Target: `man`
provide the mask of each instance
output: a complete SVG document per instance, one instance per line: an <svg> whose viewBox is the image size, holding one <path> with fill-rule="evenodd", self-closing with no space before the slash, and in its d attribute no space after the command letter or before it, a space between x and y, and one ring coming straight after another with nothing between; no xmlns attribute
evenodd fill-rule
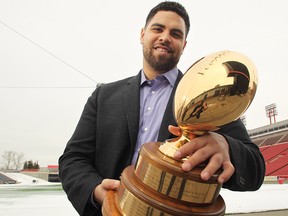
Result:
<svg viewBox="0 0 288 216"><path fill-rule="evenodd" d="M108 189L118 189L120 176L124 168L136 162L138 151L143 143L154 141L163 141L181 133L175 122L172 111L172 105L174 93L182 74L177 68L177 64L186 45L186 39L190 27L189 16L181 4L173 2L163 2L152 9L147 17L145 26L141 32L141 43L143 47L143 68L136 76L115 82L99 86L88 100L76 129L72 137L69 141L63 154L59 160L60 178L69 199L80 215L101 215L101 205ZM200 163L209 159L209 163L200 175L203 180L208 180L221 166L223 170L217 181L224 183L223 187L233 190L256 190L262 185L265 169L263 158L258 148L250 139L242 122L238 120L224 126L216 133L212 132L192 140L179 149L175 154L175 158L181 158L193 154L188 160L183 163L182 169L187 172Z"/></svg>

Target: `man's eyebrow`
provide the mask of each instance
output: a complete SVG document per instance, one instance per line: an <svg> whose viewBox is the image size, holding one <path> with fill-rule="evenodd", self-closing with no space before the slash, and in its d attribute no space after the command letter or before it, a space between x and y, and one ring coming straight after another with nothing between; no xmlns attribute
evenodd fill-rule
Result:
<svg viewBox="0 0 288 216"><path fill-rule="evenodd" d="M154 26L165 28L165 25L159 23L155 23L150 26L152 27L156 27Z"/></svg>
<svg viewBox="0 0 288 216"><path fill-rule="evenodd" d="M165 28L165 25L159 23L155 23L150 26L152 27L158 27ZM181 29L175 28L173 28L172 31L177 32L183 35L184 35L184 33Z"/></svg>

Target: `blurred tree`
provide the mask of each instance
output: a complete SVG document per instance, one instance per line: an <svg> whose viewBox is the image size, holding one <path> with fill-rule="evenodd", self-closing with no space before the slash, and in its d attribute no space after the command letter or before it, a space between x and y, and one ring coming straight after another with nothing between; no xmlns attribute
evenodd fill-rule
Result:
<svg viewBox="0 0 288 216"><path fill-rule="evenodd" d="M16 170L18 170L22 167L20 166L24 163L22 162L24 159L24 153L20 152L18 153L16 152L14 157L13 159L13 163L15 167Z"/></svg>
<svg viewBox="0 0 288 216"><path fill-rule="evenodd" d="M28 163L29 162L25 161L23 167L24 170L28 169Z"/></svg>
<svg viewBox="0 0 288 216"><path fill-rule="evenodd" d="M38 161L35 161L33 164L33 168L35 169L39 169L40 167L38 163Z"/></svg>
<svg viewBox="0 0 288 216"><path fill-rule="evenodd" d="M4 151L4 154L3 152L2 157L4 161L4 169L10 170L13 169L17 170L21 168L22 162L24 158L24 154L22 152L8 151Z"/></svg>
<svg viewBox="0 0 288 216"><path fill-rule="evenodd" d="M31 169L39 169L40 167L38 163L38 161L33 162L33 160L28 160L30 161L25 161L24 164L23 168L24 170Z"/></svg>

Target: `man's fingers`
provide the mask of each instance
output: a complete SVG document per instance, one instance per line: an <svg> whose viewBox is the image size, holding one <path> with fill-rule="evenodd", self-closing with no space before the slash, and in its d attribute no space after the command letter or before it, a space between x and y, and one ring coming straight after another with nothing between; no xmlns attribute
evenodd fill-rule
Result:
<svg viewBox="0 0 288 216"><path fill-rule="evenodd" d="M201 177L203 180L207 180L211 178L211 176L215 174L218 170L222 168L222 171L218 178L218 182L223 183L227 181L231 177L235 171L234 167L230 160L229 151L229 146L225 138L218 134L210 132L208 134L191 139L190 141L181 147L176 151L174 155L175 159L179 159L187 157L187 159L182 165L182 170L186 172L190 171L195 167L201 164L208 162L204 169L201 173Z"/></svg>
<svg viewBox="0 0 288 216"><path fill-rule="evenodd" d="M201 178L206 181L207 180L222 167L223 160L223 156L222 158L221 154L214 154L210 159L204 170L203 170L201 174Z"/></svg>
<svg viewBox="0 0 288 216"><path fill-rule="evenodd" d="M176 136L181 136L182 132L180 128L172 125L169 125L168 128L169 132L175 135Z"/></svg>
<svg viewBox="0 0 288 216"><path fill-rule="evenodd" d="M205 145L205 141L201 139L197 138L194 138L194 139L184 145L177 150L179 151L176 151L174 156L176 159L180 159L185 157L190 156L199 149L203 147Z"/></svg>
<svg viewBox="0 0 288 216"><path fill-rule="evenodd" d="M94 189L93 194L94 200L99 203L102 204L108 190L117 190L120 184L120 182L119 180L109 179L104 179L101 184L100 184Z"/></svg>
<svg viewBox="0 0 288 216"><path fill-rule="evenodd" d="M219 155L214 155L210 160L209 162L201 174L201 178L206 181L207 180L209 180L213 174L217 172L218 170L222 168L222 170L218 178L218 182L222 184L228 180L230 179L230 178L233 174L235 170L234 166L233 165L230 161L223 162L222 157Z"/></svg>
<svg viewBox="0 0 288 216"><path fill-rule="evenodd" d="M205 146L205 140L197 138L195 138L188 143L184 145L176 151L174 156L176 159L180 159L185 157L189 157L188 158L182 165L182 167L183 171L187 172L194 168L196 166L206 161L211 155L211 150L209 146Z"/></svg>
<svg viewBox="0 0 288 216"><path fill-rule="evenodd" d="M120 181L119 180L111 179L104 179L101 184L103 189L108 190L114 190L118 189L119 185L120 185Z"/></svg>
<svg viewBox="0 0 288 216"><path fill-rule="evenodd" d="M230 179L234 172L235 172L235 168L231 162L230 161L226 163L225 163L222 165L223 171L218 178L218 182L222 184Z"/></svg>

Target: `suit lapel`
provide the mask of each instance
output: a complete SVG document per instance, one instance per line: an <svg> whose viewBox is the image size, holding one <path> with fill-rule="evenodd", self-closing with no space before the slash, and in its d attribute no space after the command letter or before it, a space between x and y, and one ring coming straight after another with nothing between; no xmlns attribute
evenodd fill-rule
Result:
<svg viewBox="0 0 288 216"><path fill-rule="evenodd" d="M123 92L123 97L125 112L126 117L128 125L128 128L130 136L131 150L134 151L135 146L137 138L139 126L139 121L140 101L140 72L138 75L133 77L127 81L126 85Z"/></svg>
<svg viewBox="0 0 288 216"><path fill-rule="evenodd" d="M183 75L179 70L178 72L178 76L173 89L170 96L166 109L164 114L160 128L158 137L158 141L163 141L166 139L170 138L171 136L170 132L168 131L168 127L171 123L171 125L176 125L176 121L175 121L173 109L174 97L177 86L180 80L183 76Z"/></svg>

